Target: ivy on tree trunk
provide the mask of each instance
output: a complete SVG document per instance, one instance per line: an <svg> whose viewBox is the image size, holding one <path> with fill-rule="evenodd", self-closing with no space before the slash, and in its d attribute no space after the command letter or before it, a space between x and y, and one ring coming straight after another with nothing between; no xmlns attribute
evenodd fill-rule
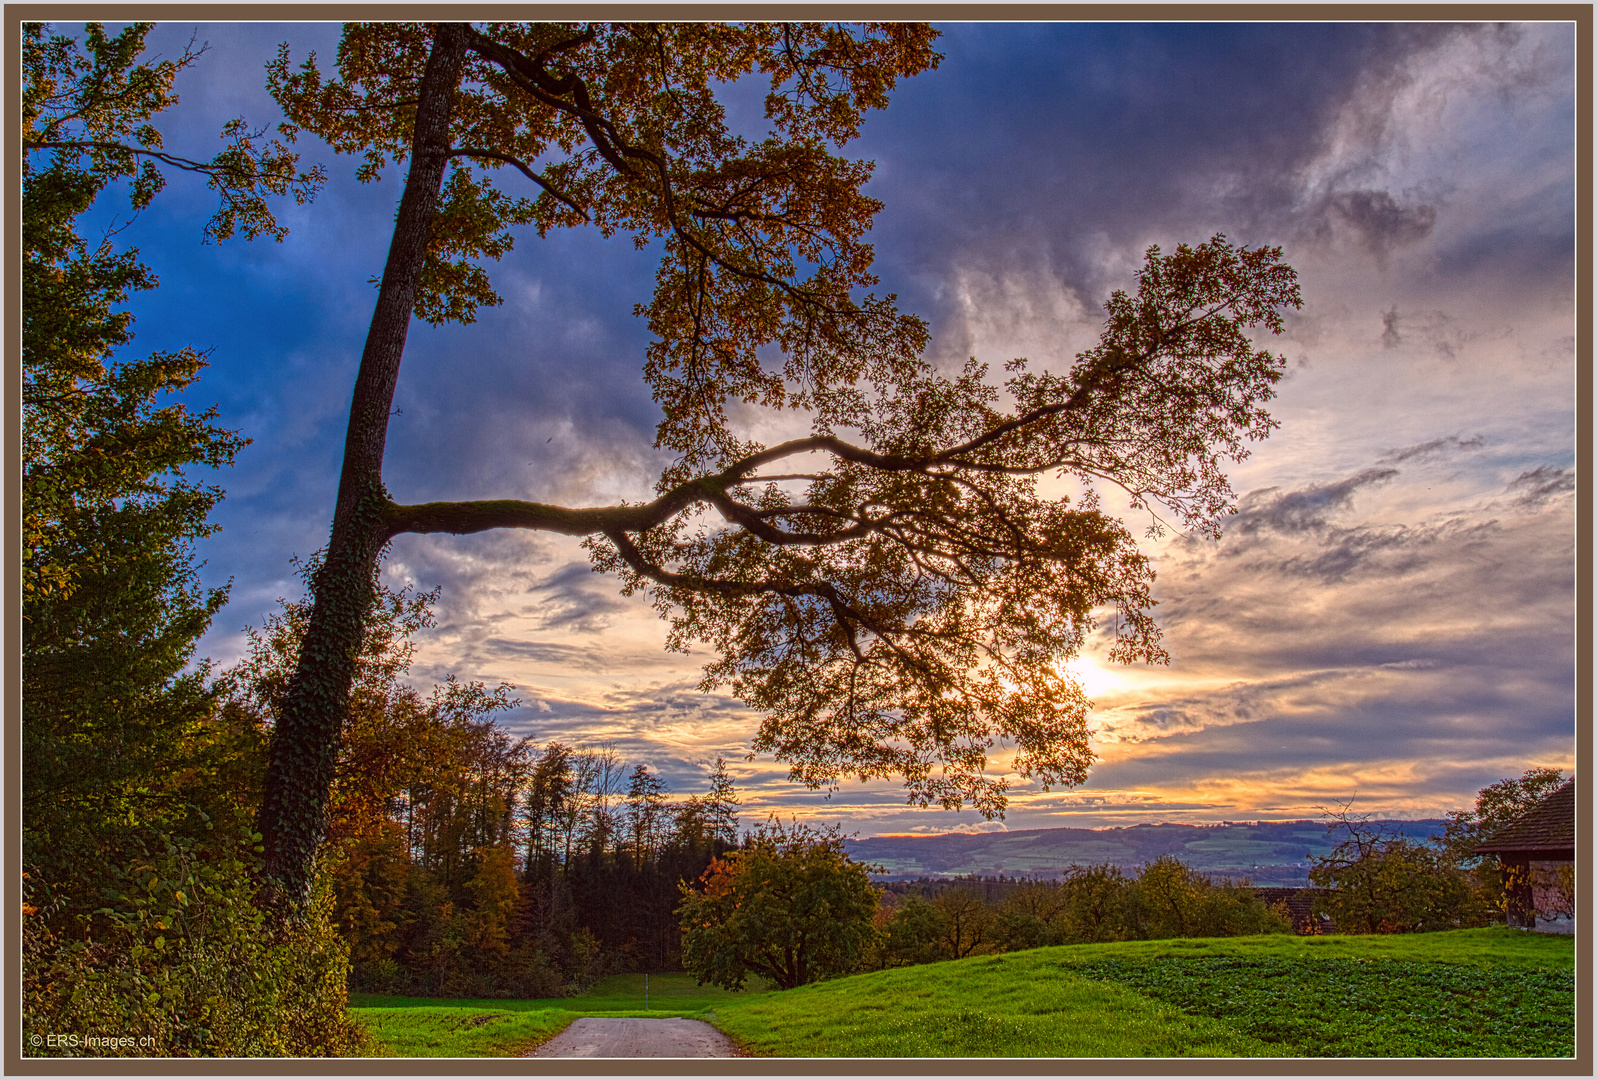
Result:
<svg viewBox="0 0 1597 1080"><path fill-rule="evenodd" d="M387 424L450 148L450 119L465 54L465 28L455 23L438 27L422 81L407 179L354 391L330 542L313 583L314 603L297 667L281 705L273 738L261 819L265 851L264 872L270 897L298 909L308 900L317 849L322 841L341 727L348 709L351 683L374 596L379 555L390 538L386 513L392 502L381 479Z"/></svg>

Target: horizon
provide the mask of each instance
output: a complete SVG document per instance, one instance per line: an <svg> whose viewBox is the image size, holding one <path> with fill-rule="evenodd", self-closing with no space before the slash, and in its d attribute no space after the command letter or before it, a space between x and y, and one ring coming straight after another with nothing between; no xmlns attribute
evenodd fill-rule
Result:
<svg viewBox="0 0 1597 1080"><path fill-rule="evenodd" d="M774 813L896 836L1116 827L1135 815L1181 824L1311 819L1316 808L1348 800L1388 820L1433 820L1471 805L1478 789L1536 766L1575 767L1574 24L1135 23L965 23L943 27L941 68L902 82L844 153L877 162L869 193L885 202L872 234L882 289L932 325L928 357L945 369L972 355L997 367L1016 356L1057 371L1093 341L1109 291L1128 285L1148 244L1198 243L1223 230L1239 245L1281 244L1302 278L1305 305L1266 346L1290 361L1271 411L1282 426L1230 472L1239 503L1218 543L1178 534L1146 542L1170 667L1108 666L1101 632L1073 665L1093 700L1096 762L1084 786L1051 792L1015 776L1006 820L908 806L894 781L807 793L770 757L744 760L759 717L732 697L696 690L704 656L670 654L649 603L590 571L575 541L507 532L395 540L383 580L441 591L435 628L418 635L413 679L513 682L523 703L501 723L536 742L613 743L628 763L649 762L679 795L702 790L709 763L724 755L750 820ZM291 564L325 545L351 389L401 173L359 186L352 162L305 135L296 149L331 175L314 204L281 207L285 242L199 244L212 203L196 179L178 175L118 240L140 248L162 285L130 299L136 337L124 356L187 345L211 350L211 365L183 398L255 442L213 480L228 492L212 517L223 531L198 545L204 585L233 588L197 653L223 667L243 655L244 630L301 592ZM489 272L507 303L461 328L412 323L388 445L387 484L400 501L508 497L586 506L645 496L666 457L650 446L658 410L638 374L648 336L630 308L649 295L655 260L587 230L528 234ZM183 104L154 119L171 153L200 155L234 114L261 128L281 119L261 70L280 40L330 63L339 29L333 24L219 23L197 28L210 51L176 83ZM177 53L195 24L170 22L152 32L150 52ZM760 118L734 93L734 120L753 126ZM1010 757L995 746L991 772L1004 773Z"/></svg>
<svg viewBox="0 0 1597 1080"><path fill-rule="evenodd" d="M1019 829L969 831L954 831L935 833L902 832L898 833L879 833L868 836L846 838L856 840L879 839L933 839L945 836L972 836L995 835L1001 831L1006 834L1071 829L1086 831L1103 831L1144 827L1155 828L1169 825L1198 828L1237 827L1256 827L1268 825L1305 824L1325 825L1322 820L1311 818L1204 821L1174 821L1140 822L1130 825L1112 825L1088 827L1053 825ZM1369 818L1371 824L1423 824L1448 820L1440 818Z"/></svg>

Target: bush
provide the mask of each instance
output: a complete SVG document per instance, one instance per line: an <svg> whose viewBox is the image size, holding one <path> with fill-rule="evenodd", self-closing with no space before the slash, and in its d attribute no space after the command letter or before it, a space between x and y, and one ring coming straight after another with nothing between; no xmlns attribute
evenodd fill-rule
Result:
<svg viewBox="0 0 1597 1080"><path fill-rule="evenodd" d="M1258 899L1250 887L1216 883L1170 856L1164 856L1145 867L1135 882L1132 910L1140 923L1138 937L1150 939L1177 937L1221 937L1291 932L1290 920Z"/></svg>
<svg viewBox="0 0 1597 1080"><path fill-rule="evenodd" d="M190 840L164 836L155 852L119 871L122 884L111 905L88 916L70 916L62 927L49 924L63 906L59 901L40 910L25 904L23 938L23 1045L28 1056L310 1057L354 1056L374 1052L375 1046L347 1012L347 950L329 921L330 897L323 888L302 924L274 929L256 906L246 863L235 852L200 860Z"/></svg>
<svg viewBox="0 0 1597 1080"><path fill-rule="evenodd" d="M1489 899L1444 845L1416 842L1352 814L1345 808L1333 816L1327 829L1346 833L1327 858L1315 858L1310 877L1312 884L1332 891L1316 900L1316 913L1330 915L1341 933L1407 933L1484 926L1492 920Z"/></svg>
<svg viewBox="0 0 1597 1080"><path fill-rule="evenodd" d="M797 824L785 829L774 819L748 837L742 849L717 858L701 878L702 892L682 886L683 902L679 909L683 934L683 966L702 982L739 990L750 974L763 975L783 990L856 970L863 966L876 937L873 921L879 896L869 880L867 867L848 858L837 829L819 831Z"/></svg>
<svg viewBox="0 0 1597 1080"><path fill-rule="evenodd" d="M911 892L879 922L883 939L875 959L877 968L960 958L964 956L1058 945L1183 937L1219 937L1292 932L1290 918L1262 902L1248 885L1219 883L1167 855L1129 876L1115 865L1073 866L1061 881L1024 881L1003 886L1003 899L995 905L984 902L969 886L956 886L937 892L929 901Z"/></svg>

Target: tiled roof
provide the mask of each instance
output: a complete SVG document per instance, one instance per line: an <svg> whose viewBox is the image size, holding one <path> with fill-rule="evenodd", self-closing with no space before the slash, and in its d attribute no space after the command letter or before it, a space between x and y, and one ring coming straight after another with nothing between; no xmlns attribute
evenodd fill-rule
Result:
<svg viewBox="0 0 1597 1080"><path fill-rule="evenodd" d="M1489 853L1573 849L1575 842L1575 800L1574 779L1572 778L1541 802L1508 824L1475 849L1476 853Z"/></svg>
<svg viewBox="0 0 1597 1080"><path fill-rule="evenodd" d="M1314 917L1312 910L1315 898L1331 893L1329 889L1306 887L1255 887L1252 892L1267 905L1284 904L1292 923L1294 932L1300 935L1319 933L1335 933L1335 926L1329 916Z"/></svg>

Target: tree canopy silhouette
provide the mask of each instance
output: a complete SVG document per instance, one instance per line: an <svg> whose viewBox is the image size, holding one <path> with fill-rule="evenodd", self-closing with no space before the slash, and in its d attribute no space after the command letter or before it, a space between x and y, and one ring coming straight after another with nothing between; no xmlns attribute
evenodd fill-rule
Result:
<svg viewBox="0 0 1597 1080"><path fill-rule="evenodd" d="M872 166L836 154L900 79L936 66L932 29L915 24L652 24L352 25L345 30L333 78L281 51L269 81L290 122L363 159L363 180L407 158L409 169L355 390L333 525L303 648L275 732L263 817L268 872L291 905L306 895L351 680L382 548L398 534L523 528L583 537L596 569L618 575L624 592L646 591L672 624L671 646L703 641L718 652L701 686L725 686L765 715L753 747L789 763L795 780L826 787L846 776L904 778L911 800L1001 814L1006 785L983 772L995 736L1017 744L1016 769L1049 783L1079 783L1090 763L1084 694L1062 663L1078 653L1104 608L1117 611L1117 660L1163 660L1149 594L1151 571L1122 522L1102 512L1090 485L1107 480L1194 529L1214 532L1233 499L1220 463L1275 426L1264 408L1284 361L1250 343L1248 327L1280 331L1279 307L1298 303L1296 277L1275 248L1237 249L1221 238L1167 255L1151 248L1135 295L1114 294L1101 341L1063 375L1012 363L1002 386L974 359L957 373L940 372L922 358L927 327L870 289L872 250L862 239L879 204L861 192ZM647 503L564 508L514 499L401 505L385 489L380 465L408 320L471 322L479 305L499 303L481 263L508 252L516 225L548 230L585 224L664 244L653 299L637 308L653 334L642 371L662 409L655 442L676 455ZM769 137L754 142L728 130L718 92L743 76L768 79ZM733 420L729 402L805 414L810 435L768 446ZM1039 480L1063 472L1088 485L1076 500L1042 494ZM535 199L512 194L493 181L507 170Z"/></svg>

